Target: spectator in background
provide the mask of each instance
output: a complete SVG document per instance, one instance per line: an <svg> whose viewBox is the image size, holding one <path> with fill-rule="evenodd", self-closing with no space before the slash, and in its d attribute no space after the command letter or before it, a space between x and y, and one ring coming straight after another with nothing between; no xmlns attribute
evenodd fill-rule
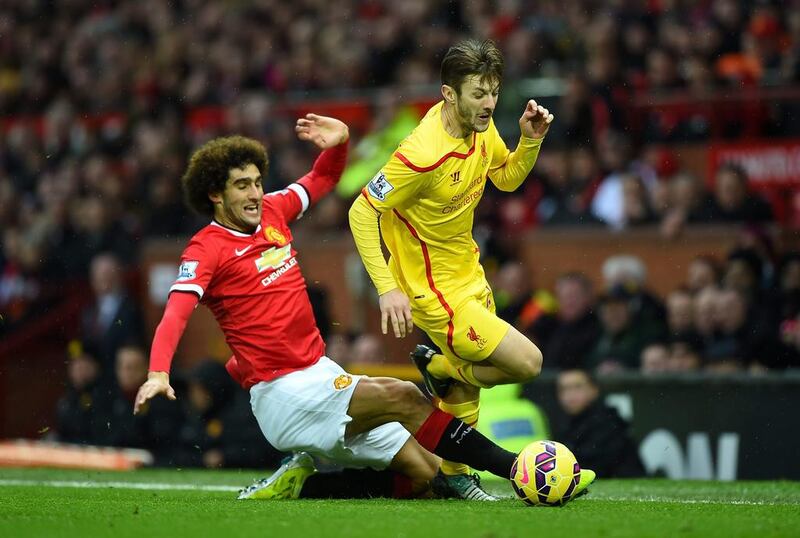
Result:
<svg viewBox="0 0 800 538"><path fill-rule="evenodd" d="M602 224L589 211L590 203L601 177L595 156L589 147L579 147L569 150L559 150L541 153L535 173L541 176L541 197L536 210L539 221L545 226L563 226L596 225Z"/></svg>
<svg viewBox="0 0 800 538"><path fill-rule="evenodd" d="M780 299L775 291L762 285L764 268L762 261L756 251L751 249L737 249L729 253L722 280L724 289L734 290L740 293L745 300L752 322L759 324L759 331L768 332L777 328L780 318Z"/></svg>
<svg viewBox="0 0 800 538"><path fill-rule="evenodd" d="M705 344L712 338L715 330L716 320L715 322L717 298L721 291L716 287L709 286L704 288L694 296L693 313L694 327L695 331Z"/></svg>
<svg viewBox="0 0 800 538"><path fill-rule="evenodd" d="M123 268L114 254L104 253L92 258L90 270L90 282L94 296L91 304L82 311L81 322L81 330L84 340L91 343L98 351L101 364L101 377L109 389L114 385L114 371L117 350L124 344L143 342L143 322L136 302L128 294L123 282Z"/></svg>
<svg viewBox="0 0 800 538"><path fill-rule="evenodd" d="M716 328L711 340L707 342L705 351L706 369L715 373L726 373L738 371L752 366L758 368L766 366L776 366L776 342L772 338L768 328L748 312L748 301L742 293L734 289L725 289L720 292L716 299L714 317Z"/></svg>
<svg viewBox="0 0 800 538"><path fill-rule="evenodd" d="M641 178L634 174L622 174L620 178L622 189L622 224L626 228L652 224L656 222L656 215L650 204L647 191Z"/></svg>
<svg viewBox="0 0 800 538"><path fill-rule="evenodd" d="M608 258L604 261L602 270L605 289L623 288L630 296L629 307L638 327L645 332L648 338L654 337L663 339L666 335L666 311L659 298L647 289L647 270L642 260L635 256L625 255L616 255Z"/></svg>
<svg viewBox="0 0 800 538"><path fill-rule="evenodd" d="M623 194L622 179L624 174L630 171L630 163L633 153L630 140L620 133L611 131L597 141L598 149L601 165L606 175L599 185L591 204L591 213L599 220L606 223L610 227L616 229L622 229L626 224L623 206Z"/></svg>
<svg viewBox="0 0 800 538"><path fill-rule="evenodd" d="M746 172L740 165L729 163L720 167L716 173L714 196L710 208L710 220L717 222L762 222L772 220L772 210L770 206L764 199L748 190L748 177Z"/></svg>
<svg viewBox="0 0 800 538"><path fill-rule="evenodd" d="M673 336L670 347L669 370L676 373L693 372L699 370L703 365L702 353L703 343L699 337L695 334L682 334Z"/></svg>
<svg viewBox="0 0 800 538"><path fill-rule="evenodd" d="M100 366L96 352L87 344L74 340L69 343L67 351L67 386L65 394L59 399L56 410L56 425L57 439L62 442L95 445L104 443L106 426L106 412L108 408L108 393L99 386Z"/></svg>
<svg viewBox="0 0 800 538"><path fill-rule="evenodd" d="M500 268L494 278L492 286L497 316L515 326L520 332L526 333L541 316L555 312L556 304L554 297L545 290L533 290L531 283L531 274L522 262L512 260L504 263Z"/></svg>
<svg viewBox="0 0 800 538"><path fill-rule="evenodd" d="M643 375L658 375L667 372L671 370L670 350L664 343L658 342L650 344L643 349L640 360L640 370Z"/></svg>
<svg viewBox="0 0 800 538"><path fill-rule="evenodd" d="M557 384L558 402L568 418L562 426L558 439L571 449L582 466L595 469L599 476L610 478L624 478L644 476L644 468L639 458L637 448L628 431L629 426L620 416L617 410L603 403L598 384L588 371L575 369L563 371L558 375Z"/></svg>
<svg viewBox="0 0 800 538"><path fill-rule="evenodd" d="M784 255L780 262L777 279L778 290L780 295L780 316L782 320L796 317L800 312L800 252L789 252Z"/></svg>
<svg viewBox="0 0 800 538"><path fill-rule="evenodd" d="M666 206L661 216L661 231L667 237L676 237L685 227L689 223L707 223L712 217L712 198L697 177L687 172L680 172L675 175L664 185L666 201Z"/></svg>
<svg viewBox="0 0 800 538"><path fill-rule="evenodd" d="M688 172L682 172L673 177L670 182L672 202L673 207L682 214L684 219L690 223L707 223L712 217L712 199L711 194L706 191L705 187L695 175Z"/></svg>
<svg viewBox="0 0 800 538"><path fill-rule="evenodd" d="M667 320L669 332L672 335L690 333L694 331L694 317L693 299L691 293L686 289L680 288L668 294L666 303L667 307Z"/></svg>
<svg viewBox="0 0 800 538"><path fill-rule="evenodd" d="M174 464L181 466L196 466L209 468L230 467L266 467L277 462L278 453L265 443L256 421L249 409L247 394L236 387L222 364L211 359L197 364L188 374L188 391L189 413L179 432L179 444L174 454Z"/></svg>
<svg viewBox="0 0 800 538"><path fill-rule="evenodd" d="M582 273L573 272L560 275L556 282L555 291L558 308L555 314L547 314L539 318L532 326L528 334L542 351L544 359L544 367L552 369L569 369L586 366L587 359L600 337L601 331L600 324L594 312L594 295L591 281Z"/></svg>
<svg viewBox="0 0 800 538"><path fill-rule="evenodd" d="M705 288L718 286L720 281L721 270L716 259L710 256L701 255L694 258L690 263L687 270L687 286L691 293L695 296Z"/></svg>
<svg viewBox="0 0 800 538"><path fill-rule="evenodd" d="M2 249L3 255L0 259L0 314L2 318L0 325L0 335L28 319L37 309L42 293L42 284L38 274L38 263L40 252L36 246L26 242L22 232L18 228L10 227L4 229L2 233Z"/></svg>
<svg viewBox="0 0 800 538"><path fill-rule="evenodd" d="M158 398L151 401L146 409L134 417L133 413L135 397L139 387L146 381L149 363L148 358L143 348L133 345L124 345L116 352L116 375L117 387L109 404L107 430L104 434L104 444L117 447L144 448L154 454L155 465L173 465L172 453L177 440L177 435L184 420L179 404L164 398Z"/></svg>
<svg viewBox="0 0 800 538"><path fill-rule="evenodd" d="M639 369L640 355L647 344L655 340L655 335L646 333L633 318L630 303L634 297L622 287L616 285L600 299L600 317L602 328L601 336L589 358L588 364L600 374L608 374L627 369Z"/></svg>
<svg viewBox="0 0 800 538"><path fill-rule="evenodd" d="M107 200L96 195L82 198L75 202L73 220L76 224L77 235L72 246L76 251L71 255L73 263L77 264L76 271L85 271L95 257L104 253L111 253L121 264L128 265L134 262L138 254L137 246L132 235L120 219L119 212L115 212Z"/></svg>

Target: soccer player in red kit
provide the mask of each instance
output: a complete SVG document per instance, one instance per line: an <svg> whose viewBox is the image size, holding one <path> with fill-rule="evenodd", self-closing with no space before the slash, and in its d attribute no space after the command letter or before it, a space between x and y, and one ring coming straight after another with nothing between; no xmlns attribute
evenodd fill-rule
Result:
<svg viewBox="0 0 800 538"><path fill-rule="evenodd" d="M171 288L165 311L153 337L148 378L137 393L135 412L158 393L175 400L175 393L169 382L170 363L186 323L199 301L212 311L234 355L227 366L232 376L250 393L252 410L266 439L277 449L326 457L345 467L388 469L412 479L404 484L405 494L411 494L412 484L418 492L432 482L435 489L439 461L430 453L508 478L516 455L503 449L457 419L433 407L414 384L394 379L350 375L326 356L324 344L316 325L293 245L290 224L336 185L346 162L349 133L346 124L333 118L310 114L297 121L296 132L301 140L310 141L323 150L310 172L281 191L263 194L262 179L267 169L267 151L257 141L237 136L211 140L192 155L182 183L190 207L214 219L191 239L182 255L177 279ZM295 458L276 475L292 470L294 478L276 486L275 480L265 480L244 490L240 498L297 497L305 481L310 488L314 472L308 457ZM495 500L476 487L456 496ZM399 489L372 489L369 495L401 495ZM368 487L369 480L359 478L360 487Z"/></svg>

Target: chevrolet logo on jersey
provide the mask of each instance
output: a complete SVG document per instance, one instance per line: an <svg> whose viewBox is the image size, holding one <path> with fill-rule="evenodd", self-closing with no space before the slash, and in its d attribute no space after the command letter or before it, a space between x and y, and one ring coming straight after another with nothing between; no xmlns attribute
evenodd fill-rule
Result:
<svg viewBox="0 0 800 538"><path fill-rule="evenodd" d="M291 256L291 243L290 243L282 247L273 247L263 252L259 258L255 260L255 263L259 273L260 273L268 269L276 269L284 264Z"/></svg>

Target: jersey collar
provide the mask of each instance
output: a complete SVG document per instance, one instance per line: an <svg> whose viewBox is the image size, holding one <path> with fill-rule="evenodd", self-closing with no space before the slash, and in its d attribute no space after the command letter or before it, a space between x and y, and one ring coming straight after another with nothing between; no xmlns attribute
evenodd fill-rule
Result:
<svg viewBox="0 0 800 538"><path fill-rule="evenodd" d="M249 234L234 230L223 225L214 220L210 221L210 225L216 226L221 228L233 235L239 237L251 237L256 234L261 230L261 224L259 224L253 234Z"/></svg>

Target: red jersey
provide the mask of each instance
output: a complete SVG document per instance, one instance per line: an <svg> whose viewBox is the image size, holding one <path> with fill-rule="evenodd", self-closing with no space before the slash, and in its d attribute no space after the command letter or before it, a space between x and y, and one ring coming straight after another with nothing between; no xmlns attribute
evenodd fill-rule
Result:
<svg viewBox="0 0 800 538"><path fill-rule="evenodd" d="M263 196L261 224L253 234L242 233L213 222L198 232L190 241L182 255L179 276L169 291L190 291L199 294L201 303L211 310L223 332L227 343L237 358L242 376L242 385L247 388L261 381L268 381L294 370L305 368L315 363L324 355L325 346L315 322L305 283L296 258L297 252L291 245L292 235L288 225L308 207L308 196L303 187L293 183L288 189Z"/></svg>

